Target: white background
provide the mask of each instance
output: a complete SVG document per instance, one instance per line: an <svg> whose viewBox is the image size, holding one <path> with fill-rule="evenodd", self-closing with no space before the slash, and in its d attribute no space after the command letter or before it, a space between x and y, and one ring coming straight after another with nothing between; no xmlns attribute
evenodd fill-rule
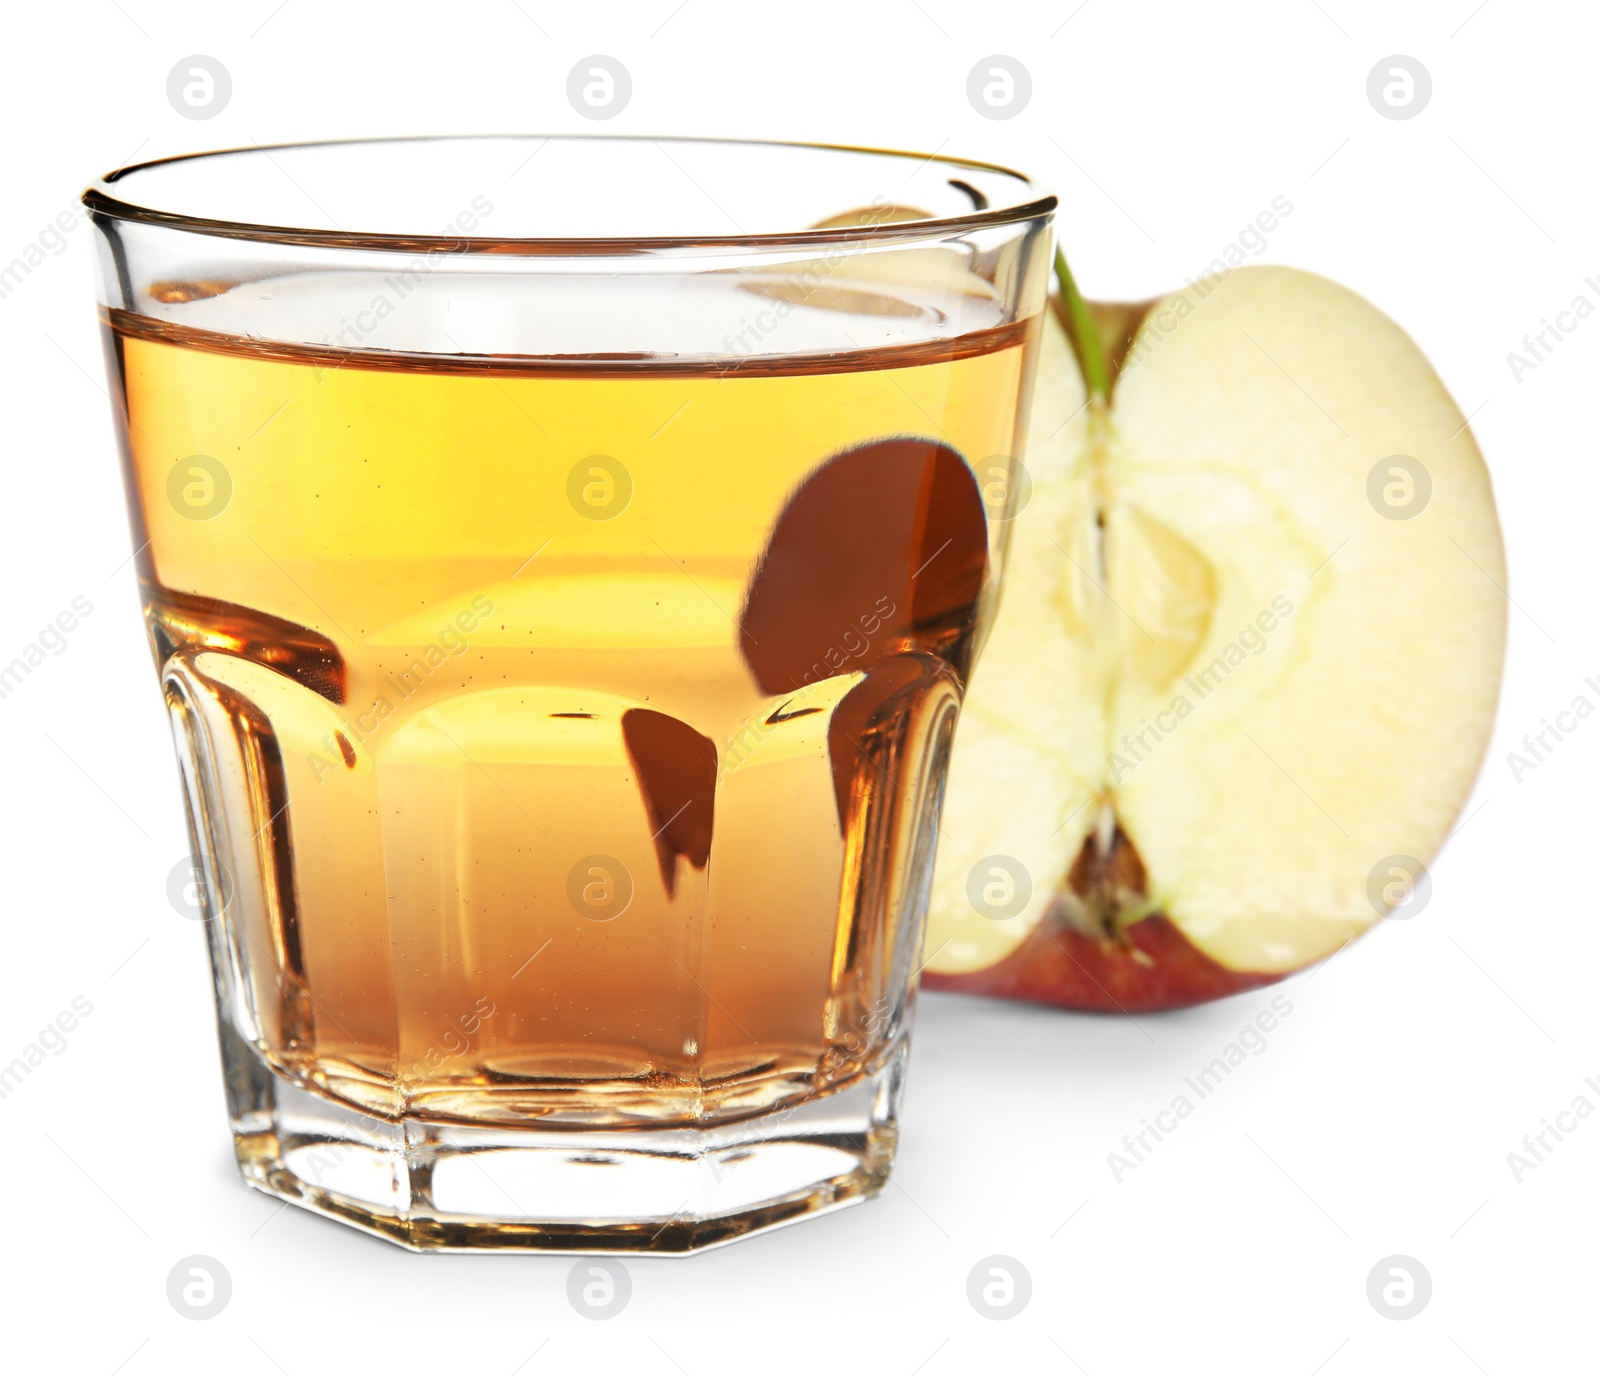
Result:
<svg viewBox="0 0 1600 1376"><path fill-rule="evenodd" d="M1105 1158L1267 1003L1272 990L1137 1023L935 995L923 1000L895 1183L877 1202L693 1259L631 1261L632 1303L605 1323L580 1318L566 1301L567 1258L414 1256L245 1190L231 1165L200 927L169 907L164 884L186 847L171 747L137 607L93 314L86 226L0 302L6 476L0 658L8 660L77 595L94 604L67 647L0 704L7 942L0 970L0 1063L79 995L94 1005L66 1046L0 1103L4 1363L15 1371L312 1373L380 1364L489 1373L797 1371L826 1363L879 1372L1530 1372L1593 1362L1600 1121L1590 1118L1518 1184L1505 1156L1599 1076L1594 782L1600 719L1515 783L1505 753L1600 673L1594 597L1598 319L1583 323L1552 359L1515 381L1506 355L1600 274L1594 146L1600 22L1579 4L1266 0L1224 6L1072 0L1028 6L931 0L771 6L729 3L350 5L304 0L194 5L84 2L7 8L0 97L8 138L0 263L23 251L92 175L129 159L253 141L392 133L595 130L565 100L566 73L585 54L612 54L632 72L633 100L608 130L815 139L946 151L1018 165L1062 193L1059 229L1088 295L1146 297L1196 274L1280 193L1295 205L1263 257L1325 272L1367 295L1414 333L1473 422L1494 473L1511 566L1510 656L1499 726L1464 828L1436 863L1431 906L1284 986L1294 1009L1268 1044L1134 1171L1115 1181ZM209 123L180 119L164 96L168 70L195 52L218 57L233 75L232 103ZM164 1295L172 1264L195 1252L222 1260L234 1280L230 1305L205 1323L180 1318ZM1018 1258L1032 1275L1032 1303L1007 1323L981 1318L965 1299L968 1270L994 1252ZM1034 96L1014 120L982 120L964 96L968 70L994 52L1026 63ZM1426 64L1434 95L1415 120L1380 119L1364 94L1369 69L1395 52ZM1392 1252L1418 1258L1434 1281L1428 1309L1397 1323L1368 1304L1367 1273Z"/></svg>

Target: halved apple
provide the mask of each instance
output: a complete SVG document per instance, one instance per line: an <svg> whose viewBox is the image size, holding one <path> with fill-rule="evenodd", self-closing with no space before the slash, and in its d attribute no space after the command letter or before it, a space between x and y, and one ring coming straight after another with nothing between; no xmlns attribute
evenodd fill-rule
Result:
<svg viewBox="0 0 1600 1376"><path fill-rule="evenodd" d="M1014 516L1002 604L966 696L955 743L931 906L926 984L1090 1009L1132 1011L1183 1006L1272 981L1327 956L1378 921L1445 839L1481 764L1498 698L1507 626L1503 549L1489 477L1465 419L1413 341L1355 293L1307 272L1246 266L1142 306L1086 306L1061 260L1062 300L1045 331L1026 454L1032 497Z"/></svg>

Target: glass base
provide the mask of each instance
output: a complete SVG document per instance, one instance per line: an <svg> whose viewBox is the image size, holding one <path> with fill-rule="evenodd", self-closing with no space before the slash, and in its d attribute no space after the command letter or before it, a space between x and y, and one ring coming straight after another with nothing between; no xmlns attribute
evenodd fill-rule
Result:
<svg viewBox="0 0 1600 1376"><path fill-rule="evenodd" d="M549 1252L680 1254L695 1252L867 1199L884 1188L893 1158L907 1047L903 1036L873 1071L829 1094L791 1107L717 1126L660 1129L580 1130L471 1125L412 1117L386 1122L291 1082L265 1066L250 1047L224 1028L224 1048L237 1156L244 1181L260 1191L418 1251L540 1250Z"/></svg>

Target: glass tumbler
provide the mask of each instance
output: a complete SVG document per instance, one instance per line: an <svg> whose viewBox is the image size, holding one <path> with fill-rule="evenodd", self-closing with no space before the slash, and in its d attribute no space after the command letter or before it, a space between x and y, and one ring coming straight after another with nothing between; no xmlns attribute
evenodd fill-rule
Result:
<svg viewBox="0 0 1600 1376"><path fill-rule="evenodd" d="M1052 198L1008 170L953 159L820 146L601 137L477 137L257 147L164 160L112 172L84 194L96 232L101 314L146 625L174 732L211 955L230 1120L241 1172L251 1186L411 1247L688 1252L874 1195L891 1169L946 760L959 703L996 602L1039 315L1046 299Z"/></svg>

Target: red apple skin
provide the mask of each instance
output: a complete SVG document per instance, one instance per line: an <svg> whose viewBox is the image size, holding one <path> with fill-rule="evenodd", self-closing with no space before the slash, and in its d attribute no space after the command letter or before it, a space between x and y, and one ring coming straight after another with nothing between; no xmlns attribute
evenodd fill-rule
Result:
<svg viewBox="0 0 1600 1376"><path fill-rule="evenodd" d="M1088 936L1076 931L1051 912L1014 952L992 967L963 974L924 974L923 988L1028 1001L1082 1011L1117 1014L1152 1012L1183 1008L1279 982L1284 974L1230 970L1199 951L1164 914L1156 913L1126 927L1122 942Z"/></svg>

